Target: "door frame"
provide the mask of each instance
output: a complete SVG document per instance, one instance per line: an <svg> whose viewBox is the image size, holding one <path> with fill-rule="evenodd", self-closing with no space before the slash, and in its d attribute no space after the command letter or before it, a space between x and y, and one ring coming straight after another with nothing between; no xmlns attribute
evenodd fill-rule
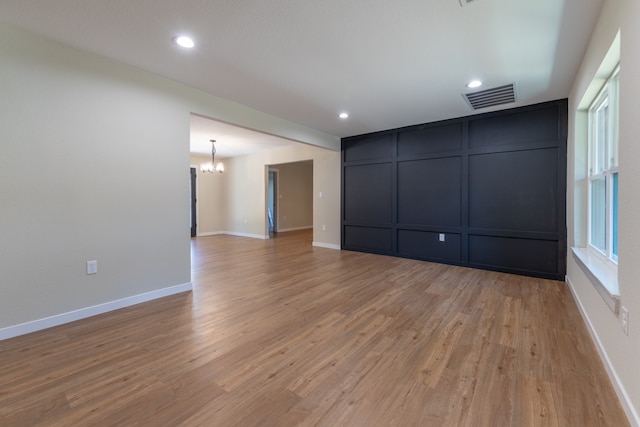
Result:
<svg viewBox="0 0 640 427"><path fill-rule="evenodd" d="M269 166L267 170L267 210L266 214L267 230L269 234L272 232L269 226L269 217L268 219L270 205L269 204L269 196L268 198L269 185L271 173L273 173L274 181L273 179L274 187L274 201L273 224L273 232L277 234L278 230L279 196L278 192L279 186L279 170L275 168Z"/></svg>
<svg viewBox="0 0 640 427"><path fill-rule="evenodd" d="M190 233L191 237L196 237L197 235L198 215L197 194L197 168L193 166L190 166L190 219L191 225L190 227L191 231Z"/></svg>

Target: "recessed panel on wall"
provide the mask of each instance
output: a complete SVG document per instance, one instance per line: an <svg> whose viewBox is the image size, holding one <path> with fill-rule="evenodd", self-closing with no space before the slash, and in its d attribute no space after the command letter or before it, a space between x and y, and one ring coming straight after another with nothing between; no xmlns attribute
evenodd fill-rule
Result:
<svg viewBox="0 0 640 427"><path fill-rule="evenodd" d="M369 250L377 252L390 252L392 249L392 233L391 229L385 228L366 227L354 226L344 226L344 244L347 249L356 249Z"/></svg>
<svg viewBox="0 0 640 427"><path fill-rule="evenodd" d="M393 155L392 134L384 134L382 135L375 135L346 141L343 148L344 150L344 161L349 162L353 161L374 160L387 159Z"/></svg>
<svg viewBox="0 0 640 427"><path fill-rule="evenodd" d="M510 270L515 270L525 273L545 273L551 276L558 274L558 242L550 240L525 239L504 237L470 235L469 240L469 263L490 267L497 267Z"/></svg>
<svg viewBox="0 0 640 427"><path fill-rule="evenodd" d="M462 131L462 127L460 123L454 123L454 124L420 127L416 129L412 129L398 133L398 156L409 156L456 151L461 150Z"/></svg>
<svg viewBox="0 0 640 427"><path fill-rule="evenodd" d="M444 233L430 232L411 230L398 230L398 254L405 255L411 257L427 259L435 259L449 261L461 261L461 235L453 233Z"/></svg>
<svg viewBox="0 0 640 427"><path fill-rule="evenodd" d="M528 106L412 126L343 139L342 185L342 244L345 249L358 250L562 280L566 272L566 150L568 101L564 99Z"/></svg>
<svg viewBox="0 0 640 427"><path fill-rule="evenodd" d="M344 187L344 220L350 222L375 223L391 223L392 181L392 167L390 163L349 166L344 168L344 180L350 184Z"/></svg>
<svg viewBox="0 0 640 427"><path fill-rule="evenodd" d="M542 108L515 113L498 115L494 117L483 117L469 121L469 148L471 149L494 146L519 144L549 140L557 140L559 136L559 110L555 105Z"/></svg>
<svg viewBox="0 0 640 427"><path fill-rule="evenodd" d="M460 226L461 220L461 161L460 157L432 159L398 162L398 223L403 224L442 226Z"/></svg>
<svg viewBox="0 0 640 427"><path fill-rule="evenodd" d="M469 157L469 226L475 228L544 232L558 232L558 155L557 148L474 155Z"/></svg>

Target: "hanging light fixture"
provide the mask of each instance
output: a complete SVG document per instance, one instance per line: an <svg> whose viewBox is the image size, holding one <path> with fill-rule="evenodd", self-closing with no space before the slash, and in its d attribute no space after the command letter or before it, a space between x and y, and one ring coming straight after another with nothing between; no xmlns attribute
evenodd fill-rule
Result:
<svg viewBox="0 0 640 427"><path fill-rule="evenodd" d="M224 172L224 166L222 162L219 162L217 165L215 162L215 155L216 151L215 144L216 140L210 140L212 144L212 158L211 162L201 163L200 168L202 173L211 173L215 172L222 173Z"/></svg>

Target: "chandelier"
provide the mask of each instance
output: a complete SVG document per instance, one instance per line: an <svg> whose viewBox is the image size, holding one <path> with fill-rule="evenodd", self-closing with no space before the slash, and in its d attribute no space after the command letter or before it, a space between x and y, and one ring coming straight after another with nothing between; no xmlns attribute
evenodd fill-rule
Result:
<svg viewBox="0 0 640 427"><path fill-rule="evenodd" d="M201 163L200 168L202 173L211 173L215 172L222 173L224 172L224 166L222 162L215 164L215 155L216 151L215 144L216 140L210 140L212 144L212 158L211 162Z"/></svg>

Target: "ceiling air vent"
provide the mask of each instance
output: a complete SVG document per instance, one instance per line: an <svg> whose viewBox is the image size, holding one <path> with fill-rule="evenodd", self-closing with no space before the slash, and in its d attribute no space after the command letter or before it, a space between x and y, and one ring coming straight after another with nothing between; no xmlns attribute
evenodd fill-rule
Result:
<svg viewBox="0 0 640 427"><path fill-rule="evenodd" d="M511 103L516 101L514 84L507 85L471 93L465 94L463 95L471 107L474 110Z"/></svg>

